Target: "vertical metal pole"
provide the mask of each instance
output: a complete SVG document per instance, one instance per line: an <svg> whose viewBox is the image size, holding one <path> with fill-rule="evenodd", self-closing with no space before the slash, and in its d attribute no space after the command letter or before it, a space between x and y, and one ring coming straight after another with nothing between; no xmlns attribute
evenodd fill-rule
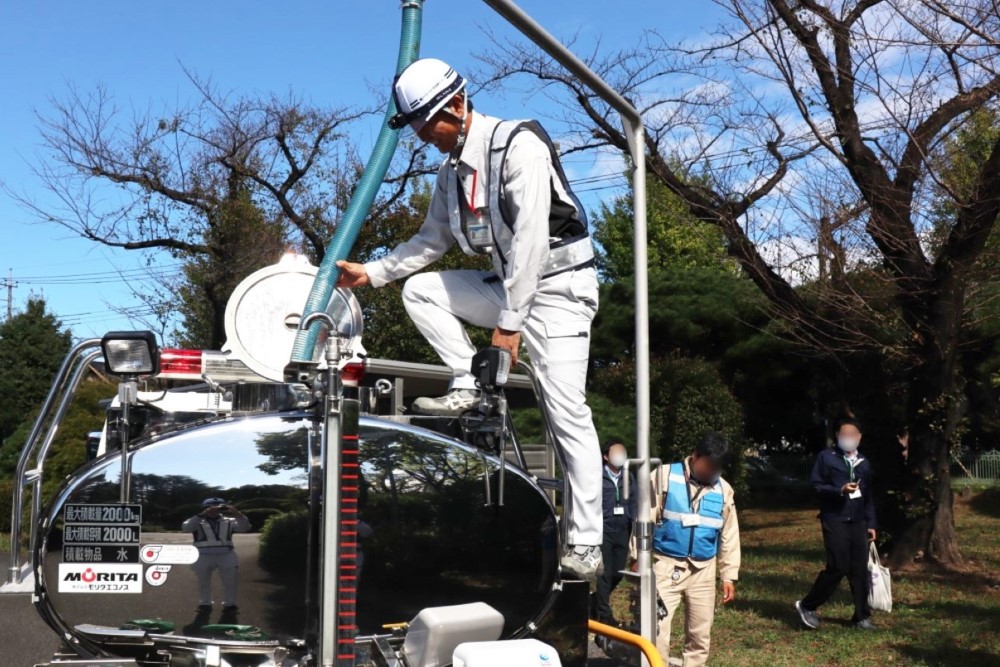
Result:
<svg viewBox="0 0 1000 667"><path fill-rule="evenodd" d="M652 563L652 539L653 527L650 510L649 481L651 473L649 444L650 426L649 356L648 304L648 270L647 255L645 133L641 121L635 124L626 122L634 164L633 183L635 308L637 395L636 409L637 431L637 457L642 460L639 473L639 515L635 526L637 537L637 564L640 577L641 610L640 634L654 644L656 640L656 594Z"/></svg>
<svg viewBox="0 0 1000 667"><path fill-rule="evenodd" d="M643 461L639 471L640 482L638 492L639 515L636 526L641 593L642 597L640 626L641 634L654 643L656 634L654 582L652 572L652 529L649 487L650 470L649 457L649 397L648 294L646 239L646 195L645 136L642 118L637 109L514 3L509 0L483 0L492 8L621 114L633 162L635 299L637 388L636 386L637 457Z"/></svg>
<svg viewBox="0 0 1000 667"><path fill-rule="evenodd" d="M322 455L323 479L324 479L322 497L323 509L322 522L320 594L320 642L318 664L322 667L333 667L337 664L338 646L338 614L340 558L340 515L341 511L339 478L341 467L341 407L339 367L340 349L336 328L331 325L326 354L327 363L324 435Z"/></svg>
<svg viewBox="0 0 1000 667"><path fill-rule="evenodd" d="M309 500L306 572L306 629L304 637L309 647L318 647L320 623L319 615L321 583L320 572L322 541L322 513L323 469L322 464L324 429L326 407L325 402L317 408L316 417L310 427L308 441L308 468Z"/></svg>
<svg viewBox="0 0 1000 667"><path fill-rule="evenodd" d="M121 414L119 426L120 432L121 471L120 486L120 503L129 503L130 489L130 465L128 453L130 422L130 408L137 400L137 384L135 380L122 382L119 386L119 400L121 408Z"/></svg>

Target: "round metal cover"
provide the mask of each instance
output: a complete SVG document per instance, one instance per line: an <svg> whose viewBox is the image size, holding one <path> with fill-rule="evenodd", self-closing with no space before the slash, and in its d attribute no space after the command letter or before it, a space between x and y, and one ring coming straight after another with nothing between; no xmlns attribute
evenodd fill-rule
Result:
<svg viewBox="0 0 1000 667"><path fill-rule="evenodd" d="M301 256L288 256L277 264L256 271L237 286L228 302L225 315L226 344L224 348L262 377L275 381L283 381L285 367L289 362L303 308L307 300L318 269ZM344 348L360 352L363 321L360 306L350 290L339 288L334 291L327 311L337 325L339 333L345 340ZM315 348L314 361L323 359L326 337L324 332Z"/></svg>

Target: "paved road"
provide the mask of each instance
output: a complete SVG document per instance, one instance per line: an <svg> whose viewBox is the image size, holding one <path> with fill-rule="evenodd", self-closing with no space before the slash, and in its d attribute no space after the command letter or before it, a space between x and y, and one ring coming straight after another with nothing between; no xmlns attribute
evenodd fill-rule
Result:
<svg viewBox="0 0 1000 667"><path fill-rule="evenodd" d="M0 663L5 667L30 667L40 661L49 659L59 647L58 639L35 611L28 595L0 595L0 646L4 647Z"/></svg>

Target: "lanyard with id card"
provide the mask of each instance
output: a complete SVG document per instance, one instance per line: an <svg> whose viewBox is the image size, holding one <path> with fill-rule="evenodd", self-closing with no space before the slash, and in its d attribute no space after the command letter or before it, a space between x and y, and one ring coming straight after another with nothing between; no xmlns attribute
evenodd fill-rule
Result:
<svg viewBox="0 0 1000 667"><path fill-rule="evenodd" d="M685 475L685 485L688 497L688 505L689 513L682 515L681 520L682 527L689 528L698 526L700 522L700 518L694 508L694 502L705 489L700 487L699 490L692 498L691 489L691 484Z"/></svg>
<svg viewBox="0 0 1000 667"><path fill-rule="evenodd" d="M471 196L466 201L462 181L457 172L455 175L459 192L464 205L461 212L462 222L462 230L470 247L475 251L482 254L490 252L493 245L493 236L490 212L488 207L475 207L475 199L478 181L478 171L473 171Z"/></svg>
<svg viewBox="0 0 1000 667"><path fill-rule="evenodd" d="M848 468L850 477L850 483L858 483L855 472L855 467L860 461L850 459L846 456L844 456L844 461ZM850 499L856 499L862 497L860 486L847 496Z"/></svg>
<svg viewBox="0 0 1000 667"><path fill-rule="evenodd" d="M620 505L621 500L620 493L620 478L616 480L613 476L612 478L610 471L606 472L615 485L615 495L616 505L613 509L613 515L618 516L623 516L625 513L625 507Z"/></svg>

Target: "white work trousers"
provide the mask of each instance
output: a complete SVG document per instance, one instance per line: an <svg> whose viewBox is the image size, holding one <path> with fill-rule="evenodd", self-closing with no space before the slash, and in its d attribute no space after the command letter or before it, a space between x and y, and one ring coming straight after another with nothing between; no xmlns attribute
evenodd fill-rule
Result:
<svg viewBox="0 0 1000 667"><path fill-rule="evenodd" d="M213 553L201 552L197 561L191 565L197 577L199 585L199 605L213 605L212 586L212 572L218 570L223 589L223 606L236 605L239 564L238 556L234 549L225 552Z"/></svg>
<svg viewBox="0 0 1000 667"><path fill-rule="evenodd" d="M572 545L598 546L602 543L601 471L602 461L599 442L585 394L591 324L598 307L598 285L594 268L563 272L540 281L521 333L544 395L554 435L566 461L565 480L569 488L567 505L567 541ZM459 270L414 275L406 282L402 294L405 307L412 320L453 373L452 388L475 388L475 380L470 371L471 361L476 352L461 322L492 329L496 327L500 311L506 307L503 287L493 272Z"/></svg>

